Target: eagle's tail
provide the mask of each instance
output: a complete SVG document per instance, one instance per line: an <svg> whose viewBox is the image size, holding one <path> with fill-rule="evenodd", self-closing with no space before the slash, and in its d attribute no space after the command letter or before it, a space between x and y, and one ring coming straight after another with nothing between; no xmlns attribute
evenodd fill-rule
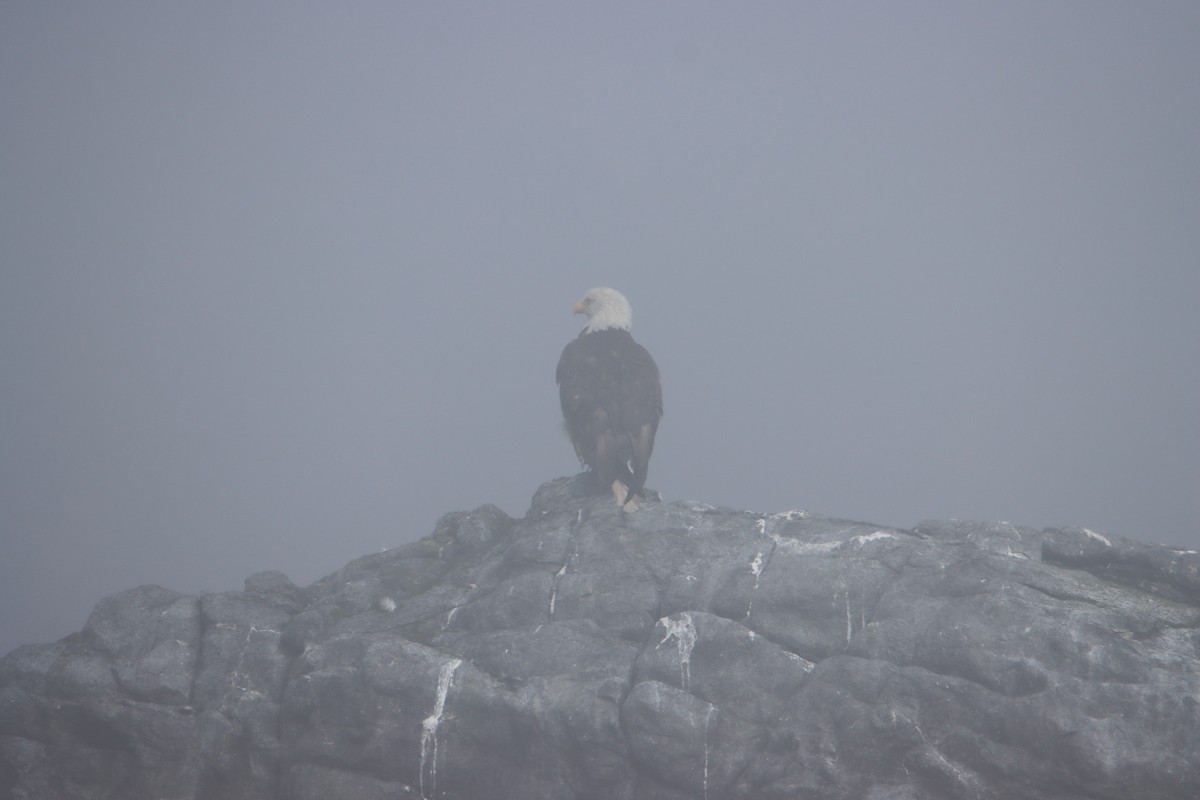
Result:
<svg viewBox="0 0 1200 800"><path fill-rule="evenodd" d="M628 481L625 481L629 491L629 498L640 497L644 498L645 483L648 475L648 466L654 443L654 424L647 423L639 428L635 433L629 435L630 457L623 465L627 472Z"/></svg>

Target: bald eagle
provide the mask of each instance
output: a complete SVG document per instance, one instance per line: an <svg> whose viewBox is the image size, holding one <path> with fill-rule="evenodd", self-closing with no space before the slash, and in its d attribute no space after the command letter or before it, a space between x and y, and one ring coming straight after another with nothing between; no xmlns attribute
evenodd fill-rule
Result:
<svg viewBox="0 0 1200 800"><path fill-rule="evenodd" d="M610 488L618 505L627 510L637 510L637 499L643 492L658 424L663 412L660 376L655 360L631 336L631 309L624 295L610 288L593 288L574 306L574 312L588 316L588 326L564 348L555 373L565 425L581 463L587 466L602 488Z"/></svg>

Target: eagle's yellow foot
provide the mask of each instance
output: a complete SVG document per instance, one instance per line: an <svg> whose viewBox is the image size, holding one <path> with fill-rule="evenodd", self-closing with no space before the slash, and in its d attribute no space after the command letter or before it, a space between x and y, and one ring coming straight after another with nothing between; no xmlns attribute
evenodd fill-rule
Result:
<svg viewBox="0 0 1200 800"><path fill-rule="evenodd" d="M618 480L614 480L612 486L613 495L617 505L627 512L635 512L639 509L639 505L635 496L630 495L626 486Z"/></svg>

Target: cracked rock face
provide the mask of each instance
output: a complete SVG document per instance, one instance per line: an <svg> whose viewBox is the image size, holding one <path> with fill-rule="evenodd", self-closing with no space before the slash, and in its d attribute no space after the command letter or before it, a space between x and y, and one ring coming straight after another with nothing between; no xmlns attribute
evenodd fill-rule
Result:
<svg viewBox="0 0 1200 800"><path fill-rule="evenodd" d="M931 798L1196 798L1200 789L1200 555L1078 529L1037 531L1004 523L936 522L901 530L794 513L766 515L683 503L646 502L636 514L623 513L577 478L545 483L521 521L491 507L445 516L429 538L354 562L303 590L276 572L252 576L243 591L193 597L145 586L101 600L83 631L54 644L24 646L0 660L0 798L258 799L397 798L860 798L872 800Z"/></svg>

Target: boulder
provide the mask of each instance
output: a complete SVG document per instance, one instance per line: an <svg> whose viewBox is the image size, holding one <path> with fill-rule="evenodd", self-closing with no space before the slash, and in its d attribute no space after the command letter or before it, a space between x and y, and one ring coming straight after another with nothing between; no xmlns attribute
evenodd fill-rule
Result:
<svg viewBox="0 0 1200 800"><path fill-rule="evenodd" d="M578 477L544 484L524 518L513 520L493 506L446 515L428 538L359 559L304 589L277 572L247 578L245 591L189 597L156 586L129 590L100 601L83 631L53 644L24 646L0 660L0 798L223 798L572 798L587 799L781 798L891 800L982 798L1194 798L1200 779L1200 555L1079 528L1039 531L1006 523L934 521L906 530L791 511L767 514L650 499L635 513L624 512Z"/></svg>

